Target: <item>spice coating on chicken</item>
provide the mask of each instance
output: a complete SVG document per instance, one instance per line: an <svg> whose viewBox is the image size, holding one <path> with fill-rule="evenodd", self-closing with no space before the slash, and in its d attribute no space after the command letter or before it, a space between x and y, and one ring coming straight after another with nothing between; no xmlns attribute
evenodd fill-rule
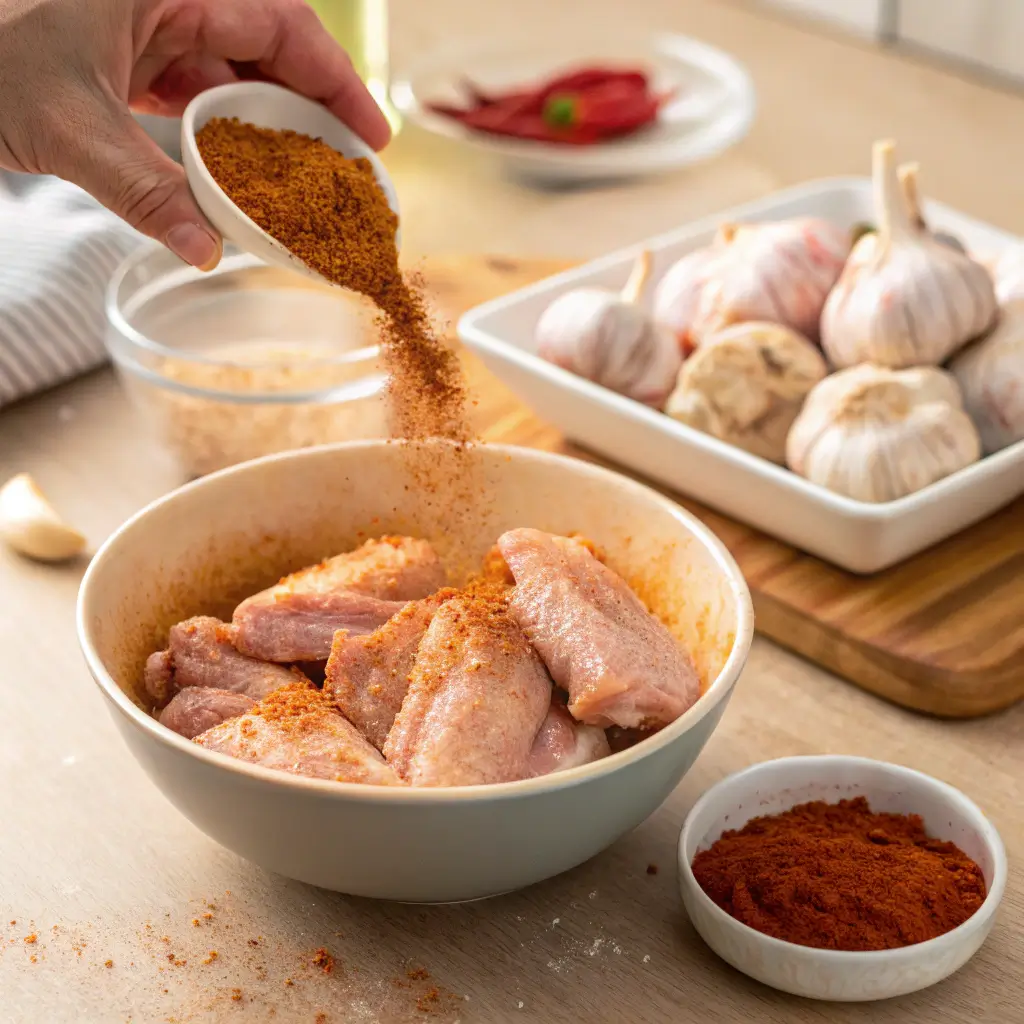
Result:
<svg viewBox="0 0 1024 1024"><path fill-rule="evenodd" d="M529 774L528 761L532 745L550 705L552 689L549 676L520 629L508 616L503 592L496 589L488 596L470 594L447 601L436 613L422 641L412 670L409 690L383 749L386 759L409 784L424 786L453 786L497 783L522 779Z"/></svg>
<svg viewBox="0 0 1024 1024"><path fill-rule="evenodd" d="M205 748L232 756L251 763L300 775L335 781L382 785L399 785L400 781L378 752L320 691L296 685L279 690L253 707L249 713L225 722L201 734L194 741Z"/></svg>
<svg viewBox="0 0 1024 1024"><path fill-rule="evenodd" d="M531 529L516 529L503 534L498 544L517 582L508 608L545 662L555 682L569 693L569 710L575 718L590 725L636 727L666 724L676 719L699 699L700 685L696 670L683 648L618 575L595 558L585 546L576 541Z"/></svg>
<svg viewBox="0 0 1024 1024"><path fill-rule="evenodd" d="M352 552L341 554L282 579L278 584L246 599L233 612L237 649L252 656L278 662L325 660L329 657L335 631L343 628L353 635L370 634L411 600L424 598L444 584L445 570L428 542L407 537L387 537L368 541Z"/></svg>
<svg viewBox="0 0 1024 1024"><path fill-rule="evenodd" d="M443 590L425 599L411 602L370 635L352 636L340 631L335 634L330 658L327 664L324 692L332 698L341 711L377 749L382 749L408 690L410 676L422 638L440 605L457 592L450 590Z"/></svg>
<svg viewBox="0 0 1024 1024"><path fill-rule="evenodd" d="M298 670L251 658L239 652L234 645L232 628L218 619L206 616L196 616L172 626L168 635L168 648L151 655L147 661L144 674L145 691L157 707L163 707L178 691L188 688L211 688L245 694L257 701L284 685L306 679Z"/></svg>

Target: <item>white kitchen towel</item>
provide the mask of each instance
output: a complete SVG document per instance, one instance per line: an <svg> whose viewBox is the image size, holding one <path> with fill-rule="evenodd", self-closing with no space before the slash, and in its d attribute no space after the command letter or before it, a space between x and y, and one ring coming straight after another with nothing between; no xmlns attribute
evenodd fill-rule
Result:
<svg viewBox="0 0 1024 1024"><path fill-rule="evenodd" d="M144 238L77 187L55 178L0 172L0 407L96 368L106 360L104 303L107 285L114 269Z"/></svg>

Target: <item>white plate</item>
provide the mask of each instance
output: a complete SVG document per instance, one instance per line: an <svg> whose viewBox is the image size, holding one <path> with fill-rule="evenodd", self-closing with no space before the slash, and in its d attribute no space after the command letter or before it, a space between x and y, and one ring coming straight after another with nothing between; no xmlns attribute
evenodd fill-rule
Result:
<svg viewBox="0 0 1024 1024"><path fill-rule="evenodd" d="M614 178L671 170L716 155L746 136L756 109L753 83L744 68L724 52L684 36L668 34L645 35L630 39L628 34L604 42L545 45L469 54L464 50L430 58L395 80L391 90L392 102L404 116L429 131L490 152L503 160L514 174L541 182L563 183ZM425 108L431 102L462 104L467 99L458 84L465 78L492 90L536 83L552 74L587 62L642 67L650 72L657 90L678 90L678 96L663 109L656 124L633 136L582 148L498 137L478 132Z"/></svg>
<svg viewBox="0 0 1024 1024"><path fill-rule="evenodd" d="M905 498L882 504L863 503L825 490L787 470L677 422L667 416L548 363L534 354L534 329L540 314L557 295L585 284L621 288L640 247L630 247L472 309L459 323L459 334L491 370L547 420L579 444L802 549L858 574L882 570L969 526L1024 493L1024 440ZM677 258L709 242L722 221L762 221L805 215L820 216L845 226L872 219L871 182L865 178L840 178L813 182L719 214L642 243L653 255L653 277L661 276ZM972 251L995 252L1017 241L1013 236L931 201L924 208L931 226L956 234Z"/></svg>
<svg viewBox="0 0 1024 1024"><path fill-rule="evenodd" d="M678 845L679 877L683 902L698 933L717 954L742 972L772 987L800 996L829 1001L863 1001L889 998L917 991L941 981L964 965L982 945L992 928L1006 886L1007 862L1003 841L979 808L960 791L928 775L894 764L848 756L788 757L758 764L724 779L705 792L686 817ZM920 814L930 835L956 843L981 868L988 892L982 906L964 923L935 939L893 950L860 952L826 950L792 944L763 934L734 919L711 900L698 885L691 866L695 854L717 840L726 829L738 829L755 816L778 814L806 801L846 799L864 795L875 812Z"/></svg>

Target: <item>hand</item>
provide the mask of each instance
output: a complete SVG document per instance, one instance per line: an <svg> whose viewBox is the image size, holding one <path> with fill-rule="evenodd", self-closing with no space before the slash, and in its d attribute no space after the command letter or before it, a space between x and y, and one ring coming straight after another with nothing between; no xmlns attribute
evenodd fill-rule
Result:
<svg viewBox="0 0 1024 1024"><path fill-rule="evenodd" d="M389 141L389 126L345 55L303 0L0 0L0 168L23 172L53 174L76 183L140 231L160 241L189 263L209 270L221 259L221 239L196 205L187 186L183 169L160 150L134 119L129 110L178 117L190 100L205 88L245 78L268 78L321 102L376 149Z"/></svg>

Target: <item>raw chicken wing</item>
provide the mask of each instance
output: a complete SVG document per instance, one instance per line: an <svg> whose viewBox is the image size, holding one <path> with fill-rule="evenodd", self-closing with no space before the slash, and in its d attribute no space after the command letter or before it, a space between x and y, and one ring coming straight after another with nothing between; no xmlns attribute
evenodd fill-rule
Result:
<svg viewBox="0 0 1024 1024"><path fill-rule="evenodd" d="M332 698L343 713L376 748L382 748L409 687L409 679L420 643L437 610L445 600L454 595L455 591L443 590L426 599L410 602L387 622L369 635L353 636L341 631L335 634L330 658L327 664L324 692Z"/></svg>
<svg viewBox="0 0 1024 1024"><path fill-rule="evenodd" d="M397 785L401 782L381 756L337 710L320 691L296 685L279 690L253 707L249 713L220 724L198 736L194 741L206 748L256 764L305 776L336 781L383 785Z"/></svg>
<svg viewBox="0 0 1024 1024"><path fill-rule="evenodd" d="M529 776L528 754L551 703L552 686L546 670L520 629L509 617L497 590L492 597L471 594L450 599L436 612L421 642L411 675L409 690L383 749L387 760L409 784L425 786L456 786L506 782Z"/></svg>
<svg viewBox="0 0 1024 1024"><path fill-rule="evenodd" d="M534 741L529 757L529 775L538 776L580 766L607 756L612 752L603 729L576 722L569 713L564 702L560 699L553 701L539 732Z"/></svg>
<svg viewBox="0 0 1024 1024"><path fill-rule="evenodd" d="M144 676L144 688L157 707L163 707L173 695L186 688L210 688L244 694L258 701L279 687L306 679L296 670L267 663L241 654L232 643L233 631L228 625L213 617L197 616L174 625L169 632L167 649L153 654L147 660Z"/></svg>
<svg viewBox="0 0 1024 1024"><path fill-rule="evenodd" d="M368 541L352 552L341 554L282 579L278 584L245 600L233 612L237 649L251 656L277 662L327 660L335 631L343 629L354 635L371 633L399 611L409 601L426 597L444 584L445 570L428 542L406 537L389 537Z"/></svg>
<svg viewBox="0 0 1024 1024"><path fill-rule="evenodd" d="M651 615L623 579L596 559L582 543L533 529L516 529L503 534L498 544L517 582L510 601L510 611L542 657L557 684L569 692L569 709L575 718L590 725L634 727L668 724L688 709L700 696L699 680L691 660L660 620Z"/></svg>
<svg viewBox="0 0 1024 1024"><path fill-rule="evenodd" d="M244 714L252 708L257 701L243 693L213 688L189 687L178 692L160 714L158 718L161 724L187 738L191 739L231 718Z"/></svg>

